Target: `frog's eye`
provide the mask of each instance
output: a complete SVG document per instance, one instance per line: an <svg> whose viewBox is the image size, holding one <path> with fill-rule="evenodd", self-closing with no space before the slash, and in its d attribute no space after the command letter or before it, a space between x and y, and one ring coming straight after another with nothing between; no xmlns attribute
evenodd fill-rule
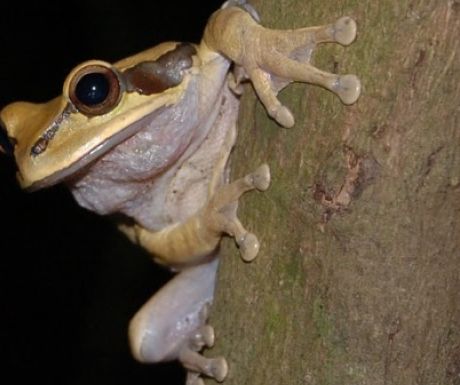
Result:
<svg viewBox="0 0 460 385"><path fill-rule="evenodd" d="M85 115L101 115L106 113L113 109L118 103L120 99L121 91L120 81L116 72L112 69L103 65L96 64L92 64L81 68L76 72L70 81L69 94L70 99L76 108Z"/></svg>
<svg viewBox="0 0 460 385"><path fill-rule="evenodd" d="M1 121L0 122L0 153L3 153L9 156L12 156L14 152L14 143L12 139L8 137L7 131Z"/></svg>

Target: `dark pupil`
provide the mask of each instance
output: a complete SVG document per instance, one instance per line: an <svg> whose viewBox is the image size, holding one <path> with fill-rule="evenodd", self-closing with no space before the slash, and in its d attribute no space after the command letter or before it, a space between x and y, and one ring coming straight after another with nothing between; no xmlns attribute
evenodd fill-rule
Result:
<svg viewBox="0 0 460 385"><path fill-rule="evenodd" d="M90 73L83 76L79 81L76 87L75 92L76 97L78 98L80 102L88 106L97 105L105 101L109 93L110 89L109 81L104 74L100 73Z"/></svg>
<svg viewBox="0 0 460 385"><path fill-rule="evenodd" d="M7 155L12 155L14 150L14 146L13 145L9 139L7 135L6 131L0 124L0 146Z"/></svg>

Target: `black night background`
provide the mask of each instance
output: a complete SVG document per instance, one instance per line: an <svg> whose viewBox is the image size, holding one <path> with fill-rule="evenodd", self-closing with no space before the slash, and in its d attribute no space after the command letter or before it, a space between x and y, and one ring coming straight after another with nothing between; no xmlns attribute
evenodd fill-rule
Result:
<svg viewBox="0 0 460 385"><path fill-rule="evenodd" d="M184 384L183 372L177 364L140 365L131 358L127 341L127 326L132 314L169 278L169 273L153 264L148 255L119 234L109 218L100 217L77 206L63 185L32 193L22 192L16 182L13 160L0 155L1 249L1 331L2 375L10 385L40 382L49 385ZM167 40L198 42L209 15L222 4L221 0L177 2L169 1L69 0L63 1L32 2L6 1L0 7L0 108L13 101L24 100L36 102L46 101L60 94L65 75L77 64L88 59L115 61Z"/></svg>

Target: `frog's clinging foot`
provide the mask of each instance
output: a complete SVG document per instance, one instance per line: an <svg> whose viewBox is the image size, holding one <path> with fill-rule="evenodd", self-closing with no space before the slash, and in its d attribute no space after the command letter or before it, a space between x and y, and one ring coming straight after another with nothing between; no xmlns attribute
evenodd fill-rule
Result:
<svg viewBox="0 0 460 385"><path fill-rule="evenodd" d="M210 304L206 303L200 311L198 316L200 321L201 326L193 333L179 353L179 359L188 370L186 385L205 385L200 374L204 374L215 379L220 382L226 377L228 370L227 362L223 357L211 358L207 358L198 353L205 347L212 347L214 344L215 336L214 329L211 325L207 324L210 308Z"/></svg>
<svg viewBox="0 0 460 385"><path fill-rule="evenodd" d="M355 40L357 32L357 27L356 23L352 18L348 17L342 17L336 21L333 25L333 37L336 42L342 45L346 46L350 44Z"/></svg>
<svg viewBox="0 0 460 385"><path fill-rule="evenodd" d="M261 26L246 12L236 7L230 7L220 11L214 15L207 27L204 38L205 44L218 52L222 52L245 70L246 74L250 79L259 98L270 116L284 127L291 127L295 124L292 112L277 99L278 92L290 83L296 81L319 85L337 94L344 104L354 104L360 95L361 86L358 78L353 75L339 75L322 71L310 64L311 57L317 45L321 43L337 43L345 46L351 44L356 37L357 26L355 21L349 17L342 17L334 23L322 26L310 27L288 30L272 30Z"/></svg>
<svg viewBox="0 0 460 385"><path fill-rule="evenodd" d="M247 262L251 261L256 257L258 253L260 248L260 244L256 236L252 233L246 233L245 236L239 239L235 239L239 247L242 259Z"/></svg>
<svg viewBox="0 0 460 385"><path fill-rule="evenodd" d="M347 75L339 76L334 84L330 90L334 91L344 104L349 105L355 103L359 96L361 91L361 85L359 79L354 75L349 74Z"/></svg>
<svg viewBox="0 0 460 385"><path fill-rule="evenodd" d="M200 351L204 347L211 347L214 345L215 337L214 328L210 325L203 325L198 329L192 337L190 342L193 350Z"/></svg>
<svg viewBox="0 0 460 385"><path fill-rule="evenodd" d="M270 172L269 168L267 164L263 164L253 172L244 177L245 180L248 186L252 186L258 190L263 191L267 190L270 184Z"/></svg>
<svg viewBox="0 0 460 385"><path fill-rule="evenodd" d="M250 261L255 258L259 250L260 246L256 236L245 229L237 217L236 212L238 199L246 192L255 189L260 191L264 191L269 187L270 181L270 173L268 165L264 164L253 172L227 185L223 185L214 195L209 204L206 210L205 215L208 225L212 231L222 232L234 237L236 242L239 247L242 258L246 261Z"/></svg>
<svg viewBox="0 0 460 385"><path fill-rule="evenodd" d="M186 383L186 385L204 385L204 382L199 373L189 371L187 374Z"/></svg>
<svg viewBox="0 0 460 385"><path fill-rule="evenodd" d="M214 379L219 382L223 381L227 375L228 371L228 365L224 357L208 358L185 346L179 354L179 361L192 373L187 380L187 384L191 383L191 384L195 385L200 382L189 382L192 381L199 381L199 374L203 374Z"/></svg>

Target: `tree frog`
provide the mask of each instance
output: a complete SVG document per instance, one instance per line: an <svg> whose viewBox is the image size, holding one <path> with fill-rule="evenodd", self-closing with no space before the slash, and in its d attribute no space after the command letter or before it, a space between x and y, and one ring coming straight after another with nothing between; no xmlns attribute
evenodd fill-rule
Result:
<svg viewBox="0 0 460 385"><path fill-rule="evenodd" d="M237 217L237 203L242 194L251 190L266 191L270 182L269 167L264 163L246 176L229 183L228 161L236 136L240 82L250 81L270 117L284 127L294 126L294 115L277 98L278 92L293 81L317 84L337 94L343 103L352 104L358 99L361 87L357 76L332 74L319 70L309 63L317 43L333 42L348 46L356 37L356 24L350 17L343 17L329 25L282 31L262 28L256 11L244 0L229 0L210 17L200 45L167 42L113 64L98 60L84 62L72 70L64 82L62 95L46 103L15 102L3 108L0 113L2 138L0 144L3 152L14 154L18 168L18 180L23 188L32 191L65 182L80 205L102 215L119 212L121 230L134 242L144 247L156 261L176 271L176 275L138 311L130 323L129 335L133 356L141 361L150 363L178 359L188 371L187 385L200 385L202 374L223 382L228 370L224 357L207 358L200 354L202 349L214 345L214 330L207 322L209 306L212 302L218 261L217 250L221 237L226 234L234 238L245 261L251 261L257 254L260 246L255 235L246 230Z"/></svg>

